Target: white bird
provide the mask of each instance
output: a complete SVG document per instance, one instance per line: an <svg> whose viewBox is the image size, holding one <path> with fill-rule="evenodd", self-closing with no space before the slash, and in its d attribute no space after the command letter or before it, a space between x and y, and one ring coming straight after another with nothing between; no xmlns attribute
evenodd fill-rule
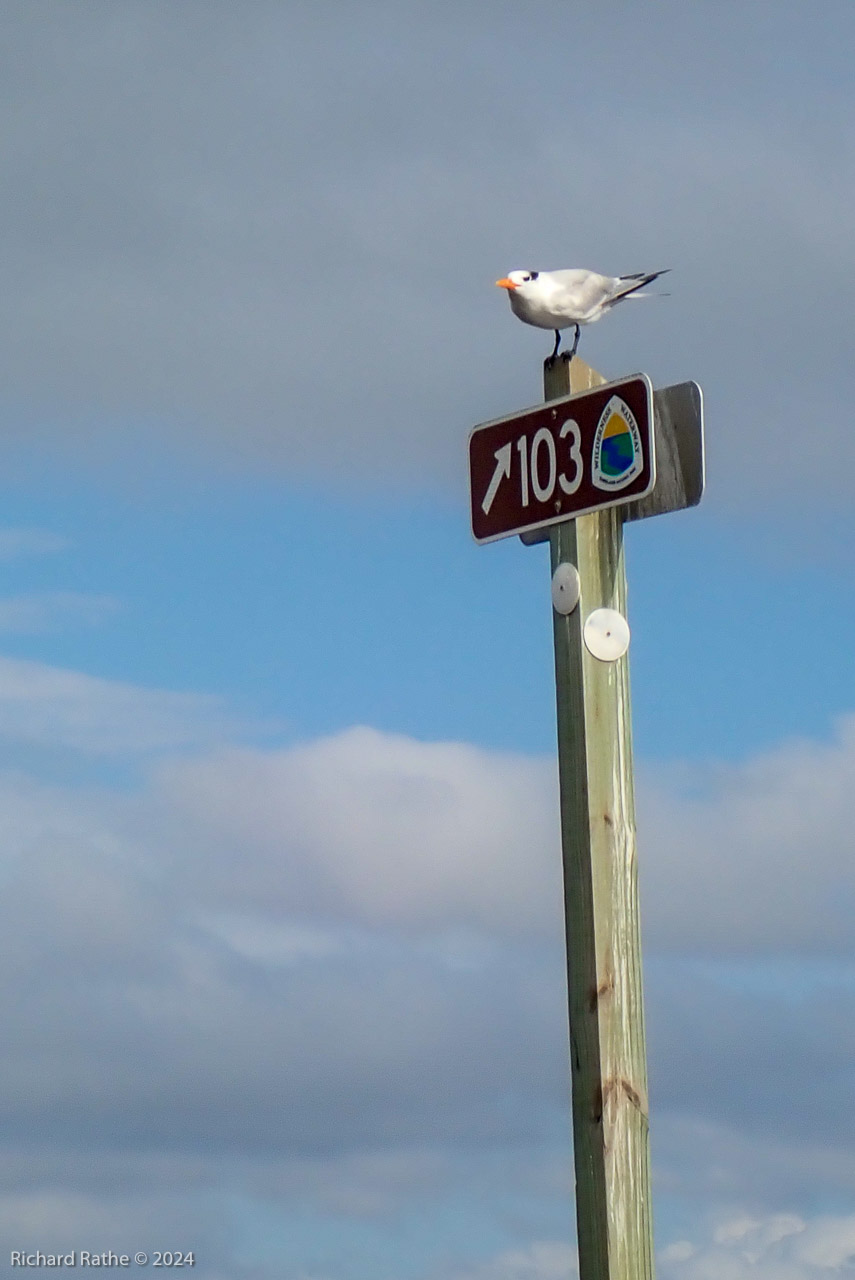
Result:
<svg viewBox="0 0 855 1280"><path fill-rule="evenodd" d="M561 354L563 359L571 361L578 347L581 325L593 323L624 298L653 296L637 292L668 270L617 277L609 277L583 268L552 271L516 270L496 281L496 285L507 290L512 311L522 321L534 326L555 331L555 346L545 363L550 367L557 358L562 329L575 325L575 337L572 349Z"/></svg>

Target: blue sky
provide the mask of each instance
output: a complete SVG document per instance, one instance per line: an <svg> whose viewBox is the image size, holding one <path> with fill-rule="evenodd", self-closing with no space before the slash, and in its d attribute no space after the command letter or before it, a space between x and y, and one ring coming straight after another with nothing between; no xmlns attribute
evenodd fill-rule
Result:
<svg viewBox="0 0 855 1280"><path fill-rule="evenodd" d="M855 1080L855 879L851 863L855 761L852 370L852 8L831 0L820 22L795 3L621 5L612 12L564 4L397 3L99 4L6 6L7 194L0 355L0 885L3 1014L0 1249L194 1249L198 1273L217 1280L555 1280L575 1271L548 575L545 547L473 544L467 525L466 439L471 426L536 402L547 335L517 324L493 281L513 268L671 269L669 298L622 310L582 334L581 355L610 378L644 369L658 386L695 378L707 401L708 490L701 508L628 528L632 670L659 1274L666 1280L832 1280L855 1260L855 1132L848 1103Z"/></svg>
<svg viewBox="0 0 855 1280"><path fill-rule="evenodd" d="M31 521L69 540L60 552L10 562L6 568L7 594L74 592L114 602L99 619L96 638L85 614L6 639L6 652L119 679L222 695L252 719L287 737L327 733L344 724L367 723L418 737L474 741L488 747L545 752L554 747L547 553L512 540L486 550L470 543L465 505L450 498L333 495L254 477L228 482L220 475L188 494L172 476L152 491L119 498L99 482L48 476L39 495L29 481L6 485L4 503L12 526ZM735 524L698 510L633 526L627 534L632 596L635 733L642 750L651 757L742 757L792 734L828 735L835 717L855 699L855 676L847 661L854 618L852 579L835 544L777 557L773 526L758 519ZM806 641L830 608L818 663ZM479 679L472 675L487 654Z"/></svg>

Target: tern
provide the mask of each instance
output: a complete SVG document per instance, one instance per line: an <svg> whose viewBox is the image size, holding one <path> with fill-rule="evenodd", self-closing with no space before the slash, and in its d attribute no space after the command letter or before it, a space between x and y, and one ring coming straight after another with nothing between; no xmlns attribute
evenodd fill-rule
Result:
<svg viewBox="0 0 855 1280"><path fill-rule="evenodd" d="M575 327L575 339L571 350L562 352L562 358L570 362L577 351L581 325L593 323L623 299L630 297L647 297L652 295L638 293L643 287L665 274L667 270L613 277L582 269L567 269L554 271L516 270L496 281L496 285L507 290L512 311L524 323L555 331L555 346L544 363L550 368L557 360L562 329Z"/></svg>

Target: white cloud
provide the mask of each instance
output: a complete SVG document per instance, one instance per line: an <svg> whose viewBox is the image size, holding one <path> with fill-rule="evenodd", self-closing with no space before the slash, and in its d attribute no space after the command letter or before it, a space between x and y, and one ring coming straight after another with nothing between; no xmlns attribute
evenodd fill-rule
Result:
<svg viewBox="0 0 855 1280"><path fill-rule="evenodd" d="M425 743L361 728L278 752L244 750L162 766L157 777L161 796L186 826L188 842L204 849L207 890L245 908L299 911L373 927L474 930L505 938L509 931L543 935L555 928L561 907L556 785L553 762L487 752L462 744ZM850 951L855 888L850 836L855 820L855 717L842 717L830 742L791 742L736 765L643 768L638 789L645 945L653 950L726 957ZM234 852L253 850L252 861L236 877Z"/></svg>
<svg viewBox="0 0 855 1280"><path fill-rule="evenodd" d="M141 752L175 748L211 740L224 731L227 721L217 697L152 690L30 661L0 657L0 738L45 747L56 747L100 755Z"/></svg>
<svg viewBox="0 0 855 1280"><path fill-rule="evenodd" d="M443 1274L440 1280L566 1280L570 1277L579 1275L575 1248L565 1242L555 1241L537 1241L524 1249L505 1251L488 1261L463 1270Z"/></svg>
<svg viewBox="0 0 855 1280"><path fill-rule="evenodd" d="M644 924L654 947L731 956L748 953L852 952L851 920L855 902L855 868L851 856L851 833L855 824L855 716L841 717L830 742L792 741L732 767L707 763L671 770L643 770L639 791Z"/></svg>
<svg viewBox="0 0 855 1280"><path fill-rule="evenodd" d="M285 1142L316 1143L327 1119L326 1092L338 1098L336 1120L343 1150L377 1125L390 1141L417 1141L428 1130L449 1140L496 1126L535 1135L546 1113L558 1116L565 1087L561 901L552 765L457 744L423 743L362 728L281 751L231 751L193 760L174 760L157 766L151 784L135 795L75 794L11 777L2 785L3 839L10 879L4 897L9 916L1 941L8 968L27 971L57 1042L38 1068L46 1082L61 1061L63 1089L78 1100L68 1114L89 1114L89 1126L116 1124L127 1133L141 1081L124 1047L144 1025L174 1062L167 1078L154 1062L145 1065L146 1088L163 1091L159 1113L168 1125L180 1112L180 1098L198 1065L191 1034L203 1028L215 1050L205 1074L227 1091L232 1078L255 1080L255 1115L241 1119L249 1140L269 1131ZM712 1125L731 1115L750 1129L764 1150L774 1125L787 1124L786 1141L804 1143L806 1115L783 1105L795 1078L809 1074L819 1094L811 1113L818 1147L796 1179L802 1184L824 1152L843 1151L853 1140L839 1116L855 988L834 971L803 969L797 989L779 971L747 966L738 957L751 946L751 934L717 935L717 904L690 876L676 879L663 871L646 899L655 1098L664 1111L692 1115ZM846 733L833 745L788 751L728 774L724 800L681 798L682 830L691 848L719 836L710 814L739 827L744 818L729 798L735 787L751 816L789 790L792 769L808 789L805 756L814 752L816 785L824 784L850 750ZM265 1087L296 1100L308 1089L318 1104L300 1103L297 1126L282 1130L266 1115ZM702 962L672 954L664 958L671 920L694 919L693 947L704 945ZM87 1035L120 1061L109 1088L90 1074ZM32 1044L25 1033L11 1039L16 1046L10 1077L22 1088L33 1078ZM198 1092L180 1119L191 1136L212 1122ZM433 1101L408 1097L407 1079L423 1071L440 1085ZM96 979L107 972L123 994L106 1033L102 1024L108 989ZM343 1075L367 1094L357 1114L342 1104ZM817 879L817 857L792 862L792 894L802 877ZM667 1153L667 1168L679 1169L680 1151L699 1145L696 1134ZM515 1113L500 1119L496 1108L503 1090L518 1097ZM748 1167L744 1157L721 1148L729 1170ZM806 1033L798 1045L787 1048L795 1015ZM785 918L772 938L774 957L787 939ZM300 1025L299 1045L288 1044L288 1025ZM73 1044L59 1048L64 1028L75 1027ZM479 1063L489 1064L490 1087L479 1076ZM347 1044L346 1062L331 1047ZM121 1098L122 1122L111 1111Z"/></svg>
<svg viewBox="0 0 855 1280"><path fill-rule="evenodd" d="M205 864L205 891L218 899L262 911L296 911L374 927L447 931L476 928L492 933L542 932L546 921L558 922L561 896L553 765L456 743L426 743L361 727L281 752L233 751L217 757L165 765L159 772L160 793L187 826ZM235 850L253 851L237 868Z"/></svg>
<svg viewBox="0 0 855 1280"><path fill-rule="evenodd" d="M766 1050L761 1082L749 1097L748 1077L759 1068L743 1069L741 1059L747 1040L714 1027L706 1045L694 1044L692 1053L679 1060L669 1046L652 1064L652 1140L656 1198L671 1202L687 1199L707 1212L712 1206L750 1205L755 1217L783 1205L850 1204L855 1196L855 1135L846 1122L846 1100L852 1086L842 1081L830 1063L848 1051L835 1024L811 1032L819 1041L814 1054L792 1036L793 1019L769 1000L749 1033ZM788 1051L794 1066L784 1088L779 1087L780 1045L775 1041L780 1023L789 1027ZM822 1093L829 1097L823 1110L821 1132L816 1123L815 1099ZM763 1081L768 1087L762 1115L751 1115L753 1101L763 1094ZM704 992L697 999L697 1019L701 1023L708 1015ZM681 1091L674 1089L674 1079L687 1073L692 1073ZM696 1069L706 1055L712 1068L699 1076ZM669 992L658 997L667 1011ZM770 1021L777 1025L771 1037L767 1034Z"/></svg>
<svg viewBox="0 0 855 1280"><path fill-rule="evenodd" d="M5 1132L42 1141L48 1130L58 1142L135 1146L142 1131L156 1144L212 1142L242 1151L278 1149L283 1152L356 1149L378 1140L393 1147L422 1139L538 1131L539 1091L561 1088L562 1037L558 1016L554 1036L558 1054L534 1053L549 998L537 985L537 961L487 949L481 956L427 948L370 930L314 927L281 896L261 916L228 917L233 884L252 872L253 852L238 854L230 883L213 901L202 862L187 864L182 830L151 797L65 791L0 777L4 830L0 1003L8 1030L3 1056ZM503 1116L501 1096L519 1095L518 1113ZM29 995L26 1010L16 1003L22 981ZM520 1040L504 1046L510 1019ZM413 1091L415 1065L427 1086Z"/></svg>
<svg viewBox="0 0 855 1280"><path fill-rule="evenodd" d="M742 1213L718 1223L710 1240L698 1245L688 1240L676 1241L663 1250L659 1258L663 1280L831 1280L834 1275L851 1275L855 1262L855 1217L820 1216L807 1220L795 1214L775 1214L760 1218Z"/></svg>
<svg viewBox="0 0 855 1280"><path fill-rule="evenodd" d="M13 597L0 597L0 633L13 634L37 634L55 631L74 625L97 625L120 609L120 602L112 596L66 591L50 592L34 592Z"/></svg>
<svg viewBox="0 0 855 1280"><path fill-rule="evenodd" d="M427 743L363 728L282 750L234 750L160 762L135 793L50 787L18 774L0 776L0 843L3 847L0 948L5 1186L11 1197L108 1194L72 1157L76 1151L103 1152L105 1172L135 1188L154 1178L194 1183L206 1198L222 1187L318 1213L389 1222L419 1195L439 1204L471 1152L480 1152L487 1170L503 1148L509 1169L531 1162L525 1181L548 1203L564 1204L569 1191L533 1169L562 1150L569 1168L561 903L553 763L447 743ZM790 891L798 903L800 878L834 881L845 868L830 834L846 826L838 795L848 792L851 724L833 742L789 747L719 773L703 794L660 772L642 857L666 856L647 878L648 957L654 1154L660 1187L707 1204L752 1203L751 1220L704 1244L676 1240L664 1264L699 1280L720 1256L735 1277L782 1259L799 1280L819 1266L841 1266L847 1230L804 1231L802 1252L762 1216L773 1202L798 1203L809 1187L834 1196L851 1190L855 1131L845 1109L855 1021L855 985L800 962L801 988L746 963L748 922L726 936L725 909L705 883L673 874L668 858L728 837L737 869L743 839L770 861L791 836ZM448 1273L486 1280L545 1280L567 1263L567 1248L533 1232L540 1245L507 1249L491 1262ZM687 914L706 957L685 959L673 929ZM61 672L86 706L114 693ZM792 827L822 834L822 854L809 844L799 861ZM779 951L788 923L783 906L763 945ZM56 705L54 675L35 670L45 681L47 704ZM803 1079L812 1081L804 1107L792 1105ZM151 1174L154 1154L168 1163ZM74 741L60 722L58 741Z"/></svg>

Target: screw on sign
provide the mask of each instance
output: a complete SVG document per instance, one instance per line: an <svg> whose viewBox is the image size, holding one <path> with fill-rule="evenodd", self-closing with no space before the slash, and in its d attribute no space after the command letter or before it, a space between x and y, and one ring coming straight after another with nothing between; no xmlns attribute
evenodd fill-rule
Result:
<svg viewBox="0 0 855 1280"><path fill-rule="evenodd" d="M548 403L515 415L476 427L470 435L469 448L472 530L476 541L483 542L533 529L608 506L631 502L647 494L656 482L651 382L643 374L637 376Z"/></svg>

